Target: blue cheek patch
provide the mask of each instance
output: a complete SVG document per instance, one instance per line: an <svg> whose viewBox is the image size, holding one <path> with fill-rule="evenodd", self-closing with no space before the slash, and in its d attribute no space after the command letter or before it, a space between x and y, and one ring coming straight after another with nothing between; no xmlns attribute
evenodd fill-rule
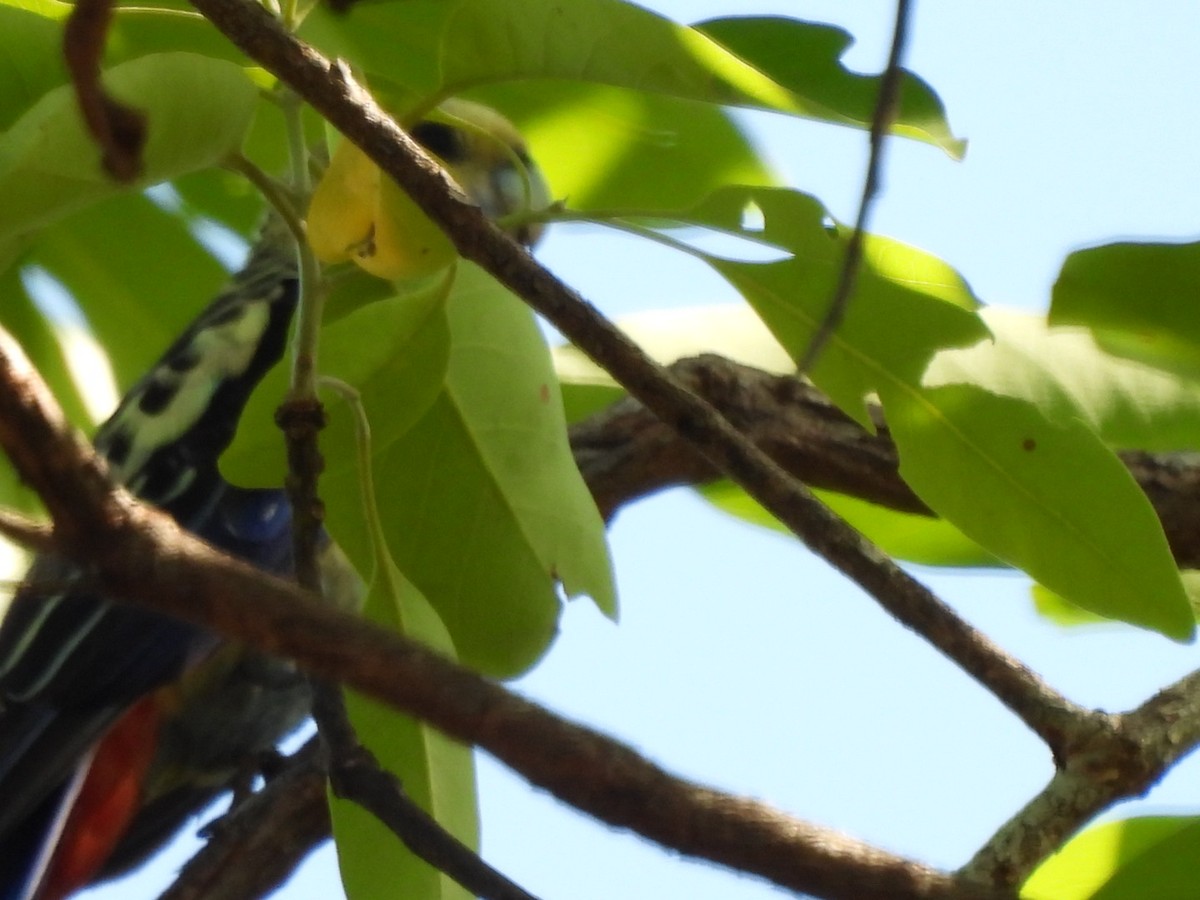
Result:
<svg viewBox="0 0 1200 900"><path fill-rule="evenodd" d="M252 543L265 543L287 538L292 519L292 510L283 492L275 489L244 490L236 488L228 491L219 509L220 522L228 535L236 541Z"/></svg>
<svg viewBox="0 0 1200 900"><path fill-rule="evenodd" d="M218 548L270 573L286 577L293 573L292 539L291 535L292 509L283 491L279 489L244 489L226 485L212 518L197 529L198 535Z"/></svg>

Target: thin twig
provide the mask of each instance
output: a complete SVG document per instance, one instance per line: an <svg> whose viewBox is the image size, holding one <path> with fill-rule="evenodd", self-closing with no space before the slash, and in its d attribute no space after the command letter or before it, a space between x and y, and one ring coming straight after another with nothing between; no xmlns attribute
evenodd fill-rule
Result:
<svg viewBox="0 0 1200 900"><path fill-rule="evenodd" d="M397 778L382 768L372 753L360 743L347 713L341 692L335 685L326 683L314 692L314 718L320 722L322 740L328 747L330 785L337 796L361 806L391 830L413 854L455 881L481 900L538 900L483 861L481 857L444 828L408 796Z"/></svg>
<svg viewBox="0 0 1200 900"><path fill-rule="evenodd" d="M63 50L81 114L88 130L101 148L101 162L106 171L118 181L127 182L135 180L142 170L141 156L147 136L147 125L143 113L117 101L106 92L100 80L100 68L113 7L113 0L77 0L64 28Z"/></svg>
<svg viewBox="0 0 1200 900"><path fill-rule="evenodd" d="M246 0L193 0L194 5L240 48L303 96L311 105L379 164L448 235L461 255L473 261L523 299L660 418L694 444L714 464L749 493L814 550L857 583L893 616L922 636L980 682L1055 749L1087 712L1064 698L1029 669L996 646L818 501L707 403L682 386L581 297L519 249L513 241L487 221L480 208L462 199L432 162L353 79L348 69L290 35L263 8Z"/></svg>
<svg viewBox="0 0 1200 900"><path fill-rule="evenodd" d="M27 518L15 512L0 508L0 535L23 548L41 553L52 553L57 549L53 530L50 526Z"/></svg>
<svg viewBox="0 0 1200 900"><path fill-rule="evenodd" d="M319 448L318 436L326 423L325 412L316 393L316 372L320 325L325 291L317 262L300 229L295 233L295 250L297 257L298 293L290 388L287 396L276 412L276 421L284 435L288 463L286 491L293 510L292 539L296 580L300 585L317 594L322 592L317 546L323 532L324 506L318 494L318 481L325 464ZM306 200L309 186L307 153L300 110L302 101L290 91L283 96L294 192Z"/></svg>
<svg viewBox="0 0 1200 900"><path fill-rule="evenodd" d="M855 226L847 243L837 283L828 310L814 333L799 362L798 371L802 374L810 372L825 347L841 325L855 289L869 217L879 189L880 175L888 131L895 117L903 74L901 62L906 44L911 10L910 0L897 0L895 21L887 66L881 78L879 92L871 124L869 159Z"/></svg>
<svg viewBox="0 0 1200 900"><path fill-rule="evenodd" d="M298 245L306 239L304 221L296 206L295 199L298 192L290 191L274 178L266 173L241 153L235 153L226 158L223 165L231 171L238 173L249 181L267 201L272 210L283 220Z"/></svg>

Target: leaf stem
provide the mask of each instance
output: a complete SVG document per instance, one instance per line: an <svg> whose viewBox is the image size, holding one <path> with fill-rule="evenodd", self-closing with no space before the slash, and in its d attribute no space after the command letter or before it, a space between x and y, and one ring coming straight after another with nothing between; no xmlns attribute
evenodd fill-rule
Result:
<svg viewBox="0 0 1200 900"><path fill-rule="evenodd" d="M319 265L305 238L302 226L297 242L299 287L292 373L289 400L316 400L316 379L319 332L325 297ZM311 194L311 181L302 115L302 100L289 89L279 98L286 125L293 187L300 196L307 197Z"/></svg>
<svg viewBox="0 0 1200 900"><path fill-rule="evenodd" d="M241 153L233 153L222 162L224 167L243 176L259 191L272 209L283 220L299 246L305 241L305 227L290 191L276 179L265 172Z"/></svg>
<svg viewBox="0 0 1200 900"><path fill-rule="evenodd" d="M354 420L356 453L365 522L379 574L386 574L394 564L387 547L385 535L375 490L371 446L371 427L360 392L347 382L332 376L320 376L319 386L333 390L348 405Z"/></svg>

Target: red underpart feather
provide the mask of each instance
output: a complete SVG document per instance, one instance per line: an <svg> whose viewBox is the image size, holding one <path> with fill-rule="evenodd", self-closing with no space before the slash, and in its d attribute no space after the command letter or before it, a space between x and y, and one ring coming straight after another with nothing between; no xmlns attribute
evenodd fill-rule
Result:
<svg viewBox="0 0 1200 900"><path fill-rule="evenodd" d="M121 838L140 805L142 785L155 753L158 732L163 715L161 694L149 694L135 704L115 723L98 744L83 782L70 811L36 896L37 900L61 900L89 883L100 870Z"/></svg>

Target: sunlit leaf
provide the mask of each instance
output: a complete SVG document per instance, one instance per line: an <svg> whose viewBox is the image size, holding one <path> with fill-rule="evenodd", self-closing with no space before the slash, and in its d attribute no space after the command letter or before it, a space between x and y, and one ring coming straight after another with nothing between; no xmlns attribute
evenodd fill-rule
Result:
<svg viewBox="0 0 1200 900"><path fill-rule="evenodd" d="M535 78L583 81L717 103L795 109L803 102L700 33L633 5L612 0L577 0L567 6L550 0L449 0L409 0L405 3L367 5L344 18L318 9L305 23L304 33L353 60L370 74L382 76L420 96L447 94L482 83Z"/></svg>
<svg viewBox="0 0 1200 900"><path fill-rule="evenodd" d="M555 197L564 200L572 211L603 210L671 211L692 206L723 184L769 185L776 181L730 113L719 106L604 85L551 81L493 85L472 90L469 95L500 109L520 128Z"/></svg>
<svg viewBox="0 0 1200 900"><path fill-rule="evenodd" d="M964 383L916 391L890 390L883 395L890 430L901 452L901 475L922 499L997 556L1016 565L1076 605L1099 614L1151 628L1180 640L1192 636L1195 621L1154 509L1126 468L1087 426L1077 420L1050 422L1033 405Z"/></svg>
<svg viewBox="0 0 1200 900"><path fill-rule="evenodd" d="M971 347L947 350L937 355L922 379L926 387L969 381L995 393L1030 401L1050 420L1081 419L1112 447L1157 451L1189 449L1200 444L1200 383L1126 358L1113 356L1098 347L1089 330L1077 327L1048 327L1043 316L991 307L980 312L993 335Z"/></svg>
<svg viewBox="0 0 1200 900"><path fill-rule="evenodd" d="M1114 625L1114 620L1082 608L1065 600L1061 597L1034 581L1029 589L1034 608L1040 616L1064 628L1081 626L1102 625ZM1194 616L1200 617L1200 571L1189 569L1180 571L1180 577L1189 600Z"/></svg>
<svg viewBox="0 0 1200 900"><path fill-rule="evenodd" d="M63 21L72 9L71 5L50 0L4 0L0 5L0 132L8 129L17 118L51 89L68 81L61 49Z"/></svg>
<svg viewBox="0 0 1200 900"><path fill-rule="evenodd" d="M759 20L750 28L709 23L741 48L752 39L766 69L778 70L781 85L698 30L682 26L635 5L614 0L578 0L566 5L550 0L408 0L404 3L364 5L343 18L320 8L306 21L303 33L334 54L351 59L371 76L378 76L413 103L488 83L548 79L593 83L715 104L761 108L845 124L866 125L871 117L863 115L864 85L835 63L847 40L841 32L780 20ZM955 153L962 149L942 125L938 131L936 100L926 88L914 84L899 133L938 143ZM821 64L802 74L779 65L778 41L796 37L794 31L805 38L804 52L819 52ZM763 35L751 35L751 28L762 29Z"/></svg>
<svg viewBox="0 0 1200 900"><path fill-rule="evenodd" d="M925 385L925 370L937 353L980 343L988 334L964 283L943 263L896 242L868 238L855 296L811 375L844 411L870 426L864 399L878 395L900 453L902 476L930 507L999 559L1019 567L1081 607L1185 638L1195 625L1162 531L1149 502L1124 467L1087 427L1076 421L1057 424L1031 403L980 388L968 374L961 384ZM802 358L830 303L844 251L845 233L815 201L797 193L759 189L718 193L693 214L699 222L784 249L794 256L777 262L747 263L709 257L709 263L746 297L794 359ZM752 228L743 223L744 209L751 203L763 219Z"/></svg>
<svg viewBox="0 0 1200 900"><path fill-rule="evenodd" d="M1195 895L1196 881L1194 860L1200 851L1200 819L1193 817L1143 817L1107 823L1090 828L1075 837L1038 867L1022 887L1020 897L1025 900L1187 900Z"/></svg>
<svg viewBox="0 0 1200 900"><path fill-rule="evenodd" d="M1200 308L1195 301L1200 294L1200 243L1119 243L1078 251L1067 257L1054 286L1050 322L1057 325L1082 325L1091 329L1100 345L1107 350L1194 378L1200 377Z"/></svg>
<svg viewBox="0 0 1200 900"><path fill-rule="evenodd" d="M823 490L814 490L815 495L829 507L891 556L911 562L948 567L995 567L1003 564L944 519L899 512L854 497ZM787 533L787 529L740 488L728 481L718 481L700 488L700 494L720 509L756 525Z"/></svg>
<svg viewBox="0 0 1200 900"><path fill-rule="evenodd" d="M117 5L106 39L105 54L107 64L112 65L142 56L174 52L199 54L214 60L223 60L241 65L248 65L243 54L199 13L193 8L166 8L157 4ZM69 9L72 4L61 4Z"/></svg>
<svg viewBox="0 0 1200 900"><path fill-rule="evenodd" d="M837 332L812 373L813 380L847 413L870 428L864 402L867 395L891 385L917 385L928 362L938 350L975 342L988 333L974 311L975 300L964 280L943 261L891 239L867 237L856 293ZM679 216L680 222L693 222L772 245L793 254L790 258L768 263L751 263L706 256L708 263L743 294L794 360L802 357L831 300L844 255L846 230L832 221L824 207L812 197L785 189L731 189L719 192L698 207ZM745 221L748 207L761 215L761 224Z"/></svg>
<svg viewBox="0 0 1200 900"><path fill-rule="evenodd" d="M826 109L830 121L841 117L860 126L869 124L873 116L882 77L865 75L850 71L839 60L853 42L853 37L842 28L783 17L738 16L701 22L696 27L721 43L795 93ZM943 106L931 87L913 73L905 71L900 86L900 100L891 129L893 133L934 143L955 157L962 157L967 143L955 138L949 129Z"/></svg>
<svg viewBox="0 0 1200 900"><path fill-rule="evenodd" d="M64 85L46 94L0 138L0 208L5 212L0 224L0 242L33 230L98 200L213 165L237 148L251 121L257 104L258 90L239 66L183 52L141 57L105 72L104 82L113 95L146 114L148 128L143 173L136 185L117 185L100 166L100 149L84 129L72 89Z"/></svg>

